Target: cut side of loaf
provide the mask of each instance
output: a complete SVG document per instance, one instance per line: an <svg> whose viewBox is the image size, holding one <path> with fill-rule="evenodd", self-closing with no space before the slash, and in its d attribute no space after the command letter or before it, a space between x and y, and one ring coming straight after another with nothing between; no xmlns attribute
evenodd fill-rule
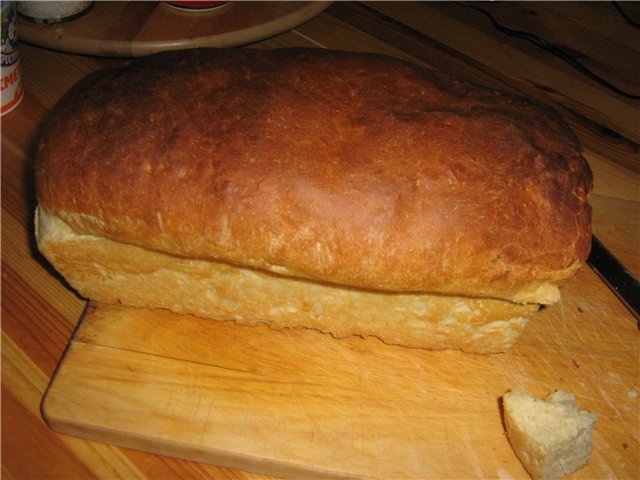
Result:
<svg viewBox="0 0 640 480"><path fill-rule="evenodd" d="M533 479L557 479L573 472L588 463L592 449L592 432L597 418L595 414L582 410L575 404L575 394L557 390L544 399L535 398L518 387L503 396L504 417L508 438L516 454Z"/></svg>
<svg viewBox="0 0 640 480"><path fill-rule="evenodd" d="M436 350L455 349L476 353L496 353L505 351L513 344L538 306L533 304L519 304L499 299L487 299L419 293L401 293L349 288L288 277L220 262L188 259L157 252L95 236L79 234L61 220L39 208L36 219L37 238L41 250L64 274L66 279L84 296L103 303L115 303L144 308L164 308L177 313L191 314L216 320L230 320L247 325L266 324L275 329L298 327L311 328L340 337L353 335L377 337L385 343Z"/></svg>

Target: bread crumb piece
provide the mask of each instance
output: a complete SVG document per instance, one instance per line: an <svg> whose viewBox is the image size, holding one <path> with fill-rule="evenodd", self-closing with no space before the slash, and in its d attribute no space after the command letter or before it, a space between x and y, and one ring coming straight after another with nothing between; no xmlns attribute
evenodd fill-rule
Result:
<svg viewBox="0 0 640 480"><path fill-rule="evenodd" d="M588 463L591 455L592 434L597 415L578 408L575 402L575 394L558 389L544 399L535 398L521 388L516 388L503 396L504 417L508 438L516 454L533 479L557 479L575 471Z"/></svg>

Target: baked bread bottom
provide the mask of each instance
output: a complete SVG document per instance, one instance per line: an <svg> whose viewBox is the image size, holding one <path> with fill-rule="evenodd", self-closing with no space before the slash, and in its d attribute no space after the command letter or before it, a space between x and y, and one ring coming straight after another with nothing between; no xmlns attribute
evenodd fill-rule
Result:
<svg viewBox="0 0 640 480"><path fill-rule="evenodd" d="M40 250L81 296L105 303L120 303L127 306L146 308L164 308L176 313L191 314L216 320L232 320L245 325L266 324L275 329L302 327L319 330L339 338L353 335L374 336L389 344L438 350L455 349L477 353L495 353L507 350L524 329L528 317L538 309L538 304L518 304L505 300L422 293L398 293L348 288L287 277L215 261L189 259L158 252L92 235L79 234L61 219L38 207L36 214L36 236Z"/></svg>

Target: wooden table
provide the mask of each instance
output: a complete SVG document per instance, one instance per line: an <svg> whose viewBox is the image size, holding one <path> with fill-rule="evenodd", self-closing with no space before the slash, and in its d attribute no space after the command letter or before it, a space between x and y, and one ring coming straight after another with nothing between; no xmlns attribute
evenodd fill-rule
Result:
<svg viewBox="0 0 640 480"><path fill-rule="evenodd" d="M519 3L475 4L503 26L530 33L553 44L594 73L624 91L617 92L582 73L557 56L527 40L496 29L486 14L461 3L335 3L315 18L297 28L254 45L259 48L303 46L378 52L393 55L488 85L527 94L558 109L579 135L596 180L592 199L594 231L603 242L636 276L640 276L640 117L637 96L640 92L640 6L628 2L618 4L630 18L626 19L613 3ZM264 478L257 474L143 452L56 434L43 422L40 409L43 396L87 303L72 292L43 260L34 247L32 221L35 202L31 171L33 147L43 118L65 91L84 75L103 66L123 63L123 59L80 56L23 44L20 48L26 92L22 105L2 119L2 477L7 478ZM635 372L626 388L633 415L626 406L598 404L595 392L593 403L604 410L599 434L605 439L607 425L626 419L625 432L633 432L615 444L598 445L594 464L576 473L577 479L603 475L629 479L639 477L638 408L639 337L632 317L602 285L602 295L615 315L610 334L625 342L613 344L627 352L622 364L627 371ZM505 455L504 470L493 475L524 476L524 471L504 447L497 455ZM484 360L470 356L469 368L460 375L477 376L472 368L482 368ZM451 470L441 470L443 476L478 476L477 471L459 472L452 463ZM473 445L464 445L468 455L473 455ZM586 266L582 277L593 275ZM463 353L450 358L465 358Z"/></svg>

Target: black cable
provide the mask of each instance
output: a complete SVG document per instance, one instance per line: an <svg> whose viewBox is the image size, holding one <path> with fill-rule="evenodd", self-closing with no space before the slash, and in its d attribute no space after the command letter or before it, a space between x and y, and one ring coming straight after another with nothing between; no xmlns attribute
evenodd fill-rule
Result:
<svg viewBox="0 0 640 480"><path fill-rule="evenodd" d="M632 99L640 99L640 95L633 94L625 91L612 84L596 74L576 60L561 48L528 32L511 29L500 24L491 13L479 7L475 4L471 2L457 2L460 4L470 8L488 17L495 29L507 35L524 39L537 46L544 49L558 57L586 76L605 87L624 97ZM628 19L632 24L634 20ZM623 14L626 20L626 15Z"/></svg>

